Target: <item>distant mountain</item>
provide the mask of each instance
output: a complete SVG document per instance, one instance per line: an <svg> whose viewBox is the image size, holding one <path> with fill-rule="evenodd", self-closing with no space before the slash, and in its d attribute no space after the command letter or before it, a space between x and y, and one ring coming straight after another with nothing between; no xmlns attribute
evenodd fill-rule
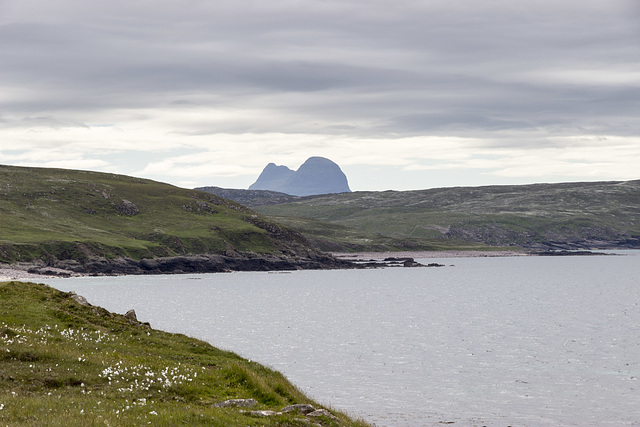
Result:
<svg viewBox="0 0 640 427"><path fill-rule="evenodd" d="M281 165L279 166L274 163L269 163L264 169L258 178L256 182L249 187L249 190L266 190L278 192L283 192L281 189L287 185L287 181L296 173L286 166Z"/></svg>
<svg viewBox="0 0 640 427"><path fill-rule="evenodd" d="M255 183L250 186L248 190L268 190L296 196L303 196L351 192L345 175L337 164L327 158L319 157L309 157L296 172L285 166L278 166L273 163L269 163L262 172Z"/></svg>

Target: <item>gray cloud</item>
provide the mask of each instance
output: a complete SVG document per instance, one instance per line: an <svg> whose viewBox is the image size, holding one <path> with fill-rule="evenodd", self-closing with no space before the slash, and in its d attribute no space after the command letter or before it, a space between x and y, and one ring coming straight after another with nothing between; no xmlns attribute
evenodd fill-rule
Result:
<svg viewBox="0 0 640 427"><path fill-rule="evenodd" d="M522 131L547 139L539 144L563 144L551 138L585 133L639 137L639 124L633 113L640 110L639 9L631 0L579 0L522 2L504 0L402 1L235 1L116 0L107 2L24 0L5 0L0 6L0 120L3 129L38 126L81 127L103 122L124 125L130 120L165 123L170 132L180 135L275 133L396 138L422 136L480 137L517 147L522 146ZM188 122L166 121L175 112L194 113Z"/></svg>

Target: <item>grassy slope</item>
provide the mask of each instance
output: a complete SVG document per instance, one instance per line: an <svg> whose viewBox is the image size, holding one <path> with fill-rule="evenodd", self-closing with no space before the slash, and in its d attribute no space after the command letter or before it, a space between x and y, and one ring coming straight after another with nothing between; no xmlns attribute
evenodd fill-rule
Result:
<svg viewBox="0 0 640 427"><path fill-rule="evenodd" d="M289 414L266 418L258 418L241 414L238 408L213 408L214 403L233 398L254 398L260 403L255 409L266 409L278 411L289 404L308 403L318 407L287 381L281 374L195 339L151 329L100 308L83 306L75 302L69 295L43 285L19 282L0 282L0 424L28 426L145 425L205 425L218 426L309 425L301 416ZM322 418L323 424L365 426L363 422L355 422L338 413L339 421Z"/></svg>
<svg viewBox="0 0 640 427"><path fill-rule="evenodd" d="M52 169L0 166L0 262L28 261L49 256L65 259L81 259L93 255L110 257L127 256L135 259L196 253L222 253L228 250L249 251L259 253L276 253L304 245L301 238L259 217L252 211L234 202L203 192L178 188L167 184L125 176L92 172ZM125 200L134 204L139 213L133 215L126 208Z"/></svg>
<svg viewBox="0 0 640 427"><path fill-rule="evenodd" d="M478 244L533 247L555 241L578 242L587 240L618 241L640 237L640 181L614 182L547 184L516 186L463 187L414 191L360 192L307 197L292 203L254 207L260 212L297 229L311 238L322 240L328 245L359 246L388 244L392 247L462 248L469 249Z"/></svg>
<svg viewBox="0 0 640 427"><path fill-rule="evenodd" d="M444 239L436 235L425 237L420 237L424 230L417 229L418 233L407 236L393 234L390 229L378 228L375 223L369 225L368 230L361 227L368 218L362 218L363 223L345 224L340 221L333 222L292 216L278 215L268 215L271 219L294 229L301 233L321 250L332 252L367 251L375 252L394 251L432 251L455 250L497 250L502 248L491 247L485 244L457 239Z"/></svg>

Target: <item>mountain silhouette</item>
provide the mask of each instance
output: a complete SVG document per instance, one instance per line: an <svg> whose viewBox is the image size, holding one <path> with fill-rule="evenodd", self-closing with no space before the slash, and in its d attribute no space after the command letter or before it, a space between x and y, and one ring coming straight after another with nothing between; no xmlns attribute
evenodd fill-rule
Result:
<svg viewBox="0 0 640 427"><path fill-rule="evenodd" d="M248 190L270 190L297 196L304 196L322 194L350 192L347 178L338 165L329 159L321 157L309 157L296 172L285 166L278 166L274 163L269 163L264 169L255 183L250 186Z"/></svg>

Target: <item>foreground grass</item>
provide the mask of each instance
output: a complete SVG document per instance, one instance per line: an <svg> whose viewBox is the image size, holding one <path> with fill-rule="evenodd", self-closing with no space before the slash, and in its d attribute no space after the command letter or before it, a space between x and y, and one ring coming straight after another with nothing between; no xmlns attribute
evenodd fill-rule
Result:
<svg viewBox="0 0 640 427"><path fill-rule="evenodd" d="M219 408L212 405L230 399L254 399L259 403L250 410L270 410L277 411L290 404L308 403L317 408L322 407L306 397L279 373L198 340L181 335L162 332L100 308L80 305L70 295L41 284L18 282L1 282L0 287L0 425L41 426L137 425L282 426L324 425L331 426L365 426L365 422L353 421L343 414L331 411L336 418L327 416L312 419L293 413L264 417L249 414L239 408Z"/></svg>

